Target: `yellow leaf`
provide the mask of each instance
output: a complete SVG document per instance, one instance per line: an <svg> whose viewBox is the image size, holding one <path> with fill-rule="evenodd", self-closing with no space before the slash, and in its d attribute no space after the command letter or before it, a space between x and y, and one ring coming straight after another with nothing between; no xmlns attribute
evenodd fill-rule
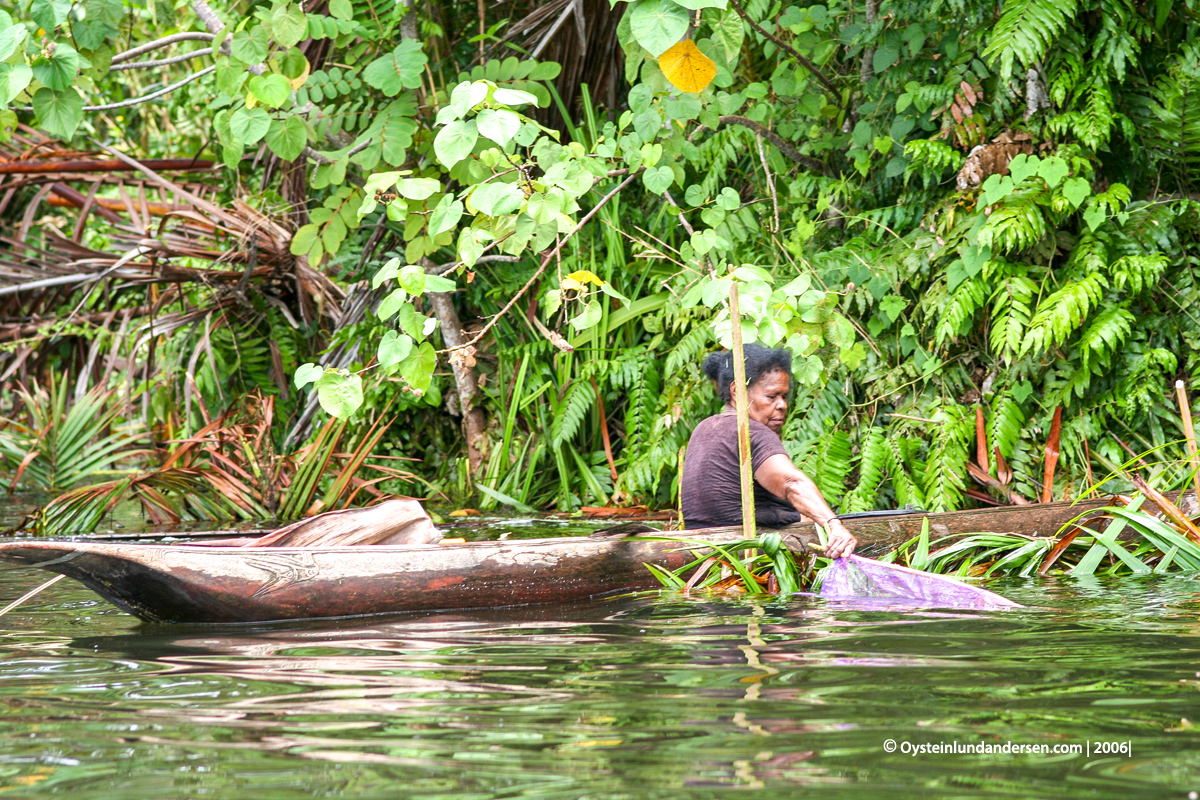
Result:
<svg viewBox="0 0 1200 800"><path fill-rule="evenodd" d="M581 284L590 282L598 286L602 285L603 281L591 271L587 270L578 270L566 276L568 280L572 280ZM564 279L564 287L566 281Z"/></svg>
<svg viewBox="0 0 1200 800"><path fill-rule="evenodd" d="M717 70L716 63L702 53L691 39L685 39L672 46L659 57L659 66L665 76L677 88L686 92L697 93L706 88L716 76Z"/></svg>
<svg viewBox="0 0 1200 800"><path fill-rule="evenodd" d="M297 78L288 80L289 85L294 91L298 91L306 82L310 74L311 65L305 58L305 66L303 72Z"/></svg>

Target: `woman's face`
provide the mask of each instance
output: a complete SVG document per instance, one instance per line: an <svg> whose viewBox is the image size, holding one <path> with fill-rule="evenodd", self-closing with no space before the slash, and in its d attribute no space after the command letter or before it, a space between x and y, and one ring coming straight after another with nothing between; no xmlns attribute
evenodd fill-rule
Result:
<svg viewBox="0 0 1200 800"><path fill-rule="evenodd" d="M787 409L787 400L790 387L790 380L788 374L780 370L773 370L762 375L748 387L749 417L765 425L777 433L781 431L785 420Z"/></svg>

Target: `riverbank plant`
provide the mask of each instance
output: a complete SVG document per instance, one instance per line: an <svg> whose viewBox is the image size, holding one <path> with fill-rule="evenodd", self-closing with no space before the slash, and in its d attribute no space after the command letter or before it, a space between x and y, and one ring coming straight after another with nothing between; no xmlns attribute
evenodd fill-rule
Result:
<svg viewBox="0 0 1200 800"><path fill-rule="evenodd" d="M679 455L694 424L718 406L697 364L728 337L725 297L737 280L749 339L789 346L797 361L796 394L783 437L793 457L841 512L914 503L928 509L1077 497L1132 449L1184 453L1170 383L1200 381L1196 267L1198 133L1191 102L1200 83L1196 11L1189 3L820 2L581 2L576 25L536 4L423 3L189 1L170 8L96 0L83 4L33 2L0 11L0 137L5 159L0 220L6 242L0 367L26 382L91 370L142 389L141 421L159 442L186 440L253 390L276 396L279 451L294 453L336 415L358 436L389 406L398 419L374 445L380 455L420 459L397 489L424 495L431 485L461 504L540 509L635 503L669 506L677 493ZM1104 489L1132 491L1118 475Z"/></svg>

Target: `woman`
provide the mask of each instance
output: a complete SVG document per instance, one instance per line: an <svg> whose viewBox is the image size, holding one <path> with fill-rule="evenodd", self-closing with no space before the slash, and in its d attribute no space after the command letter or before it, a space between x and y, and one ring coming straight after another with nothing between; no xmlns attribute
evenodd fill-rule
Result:
<svg viewBox="0 0 1200 800"><path fill-rule="evenodd" d="M752 461L757 524L774 528L801 521L802 515L821 524L830 533L826 553L831 558L852 554L857 542L823 499L815 483L792 464L778 435L785 421L791 377L791 355L785 348L773 349L757 344L748 344L744 346ZM741 524L742 519L736 413L731 392L733 377L732 352L726 351L710 354L703 365L705 373L714 381L725 410L698 423L689 441L682 479L682 509L687 529Z"/></svg>

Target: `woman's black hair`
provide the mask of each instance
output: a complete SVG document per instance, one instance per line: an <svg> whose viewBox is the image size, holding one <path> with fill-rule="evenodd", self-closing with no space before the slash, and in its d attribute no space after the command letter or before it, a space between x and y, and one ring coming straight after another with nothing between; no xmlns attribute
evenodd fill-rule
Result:
<svg viewBox="0 0 1200 800"><path fill-rule="evenodd" d="M769 348L756 342L743 345L746 374L748 387L764 375L777 370L786 373L791 380L791 352L785 348ZM704 360L703 369L706 375L715 382L719 397L724 403L732 402L731 387L734 378L733 359L731 350L713 352Z"/></svg>

